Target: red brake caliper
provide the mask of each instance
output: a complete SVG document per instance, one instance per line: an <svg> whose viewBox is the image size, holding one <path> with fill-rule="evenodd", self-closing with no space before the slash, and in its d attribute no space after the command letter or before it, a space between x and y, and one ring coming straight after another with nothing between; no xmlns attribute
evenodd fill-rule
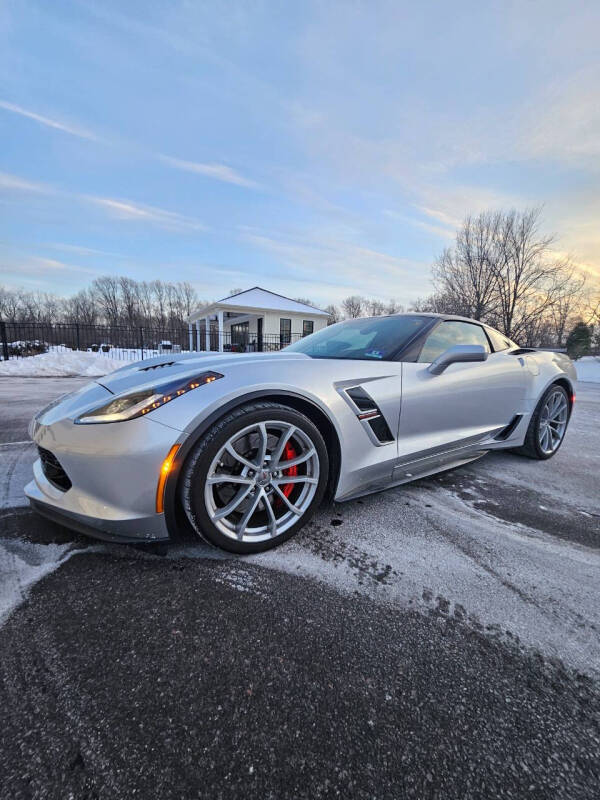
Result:
<svg viewBox="0 0 600 800"><path fill-rule="evenodd" d="M297 453L292 444L289 441L285 446L284 453L286 461L291 460L296 457ZM291 477L298 475L298 466L296 465L283 471L283 475ZM295 483L290 483L283 485L282 490L283 494L287 497L289 497L293 490Z"/></svg>

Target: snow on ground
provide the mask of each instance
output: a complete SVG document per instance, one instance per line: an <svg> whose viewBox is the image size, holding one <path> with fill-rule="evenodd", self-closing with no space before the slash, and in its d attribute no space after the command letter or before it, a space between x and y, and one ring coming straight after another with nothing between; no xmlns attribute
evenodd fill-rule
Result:
<svg viewBox="0 0 600 800"><path fill-rule="evenodd" d="M24 600L30 587L42 578L55 570L75 552L70 544L41 544L17 540L2 540L0 544L0 623L6 619L12 610Z"/></svg>
<svg viewBox="0 0 600 800"><path fill-rule="evenodd" d="M590 356L583 357L573 363L576 368L578 380L590 382L600 383L600 357Z"/></svg>
<svg viewBox="0 0 600 800"><path fill-rule="evenodd" d="M126 363L115 359L108 358L102 354L65 349L47 352L43 354L5 361L0 361L0 376L43 377L59 377L74 376L95 377L102 376L122 366Z"/></svg>

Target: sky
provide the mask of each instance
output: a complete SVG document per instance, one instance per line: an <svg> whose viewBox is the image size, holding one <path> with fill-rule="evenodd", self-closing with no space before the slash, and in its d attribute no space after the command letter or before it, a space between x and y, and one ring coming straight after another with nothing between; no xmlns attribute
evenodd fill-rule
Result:
<svg viewBox="0 0 600 800"><path fill-rule="evenodd" d="M467 213L542 205L545 230L556 235L556 254L569 254L593 285L600 275L600 3L550 0L423 2L383 1L245 2L34 0L0 0L0 284L70 295L103 274L191 281L202 299L220 298L233 288L259 285L290 297L307 297L322 306L356 293L406 304L431 292L430 267Z"/></svg>

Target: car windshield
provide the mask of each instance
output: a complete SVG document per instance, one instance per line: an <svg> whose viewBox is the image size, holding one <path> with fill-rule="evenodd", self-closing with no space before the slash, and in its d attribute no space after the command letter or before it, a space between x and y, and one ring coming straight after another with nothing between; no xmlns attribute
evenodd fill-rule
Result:
<svg viewBox="0 0 600 800"><path fill-rule="evenodd" d="M370 360L389 360L402 348L429 322L431 318L415 315L399 315L383 317L354 319L335 324L297 341L286 348L287 351L299 352L315 358Z"/></svg>

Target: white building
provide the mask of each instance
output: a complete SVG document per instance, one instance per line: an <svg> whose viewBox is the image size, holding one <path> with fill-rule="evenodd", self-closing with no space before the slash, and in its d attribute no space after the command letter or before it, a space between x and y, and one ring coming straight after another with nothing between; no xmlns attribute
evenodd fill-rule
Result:
<svg viewBox="0 0 600 800"><path fill-rule="evenodd" d="M258 287L253 288L212 303L193 312L188 319L191 350L248 351L278 350L301 337L325 327L330 316L327 312Z"/></svg>

